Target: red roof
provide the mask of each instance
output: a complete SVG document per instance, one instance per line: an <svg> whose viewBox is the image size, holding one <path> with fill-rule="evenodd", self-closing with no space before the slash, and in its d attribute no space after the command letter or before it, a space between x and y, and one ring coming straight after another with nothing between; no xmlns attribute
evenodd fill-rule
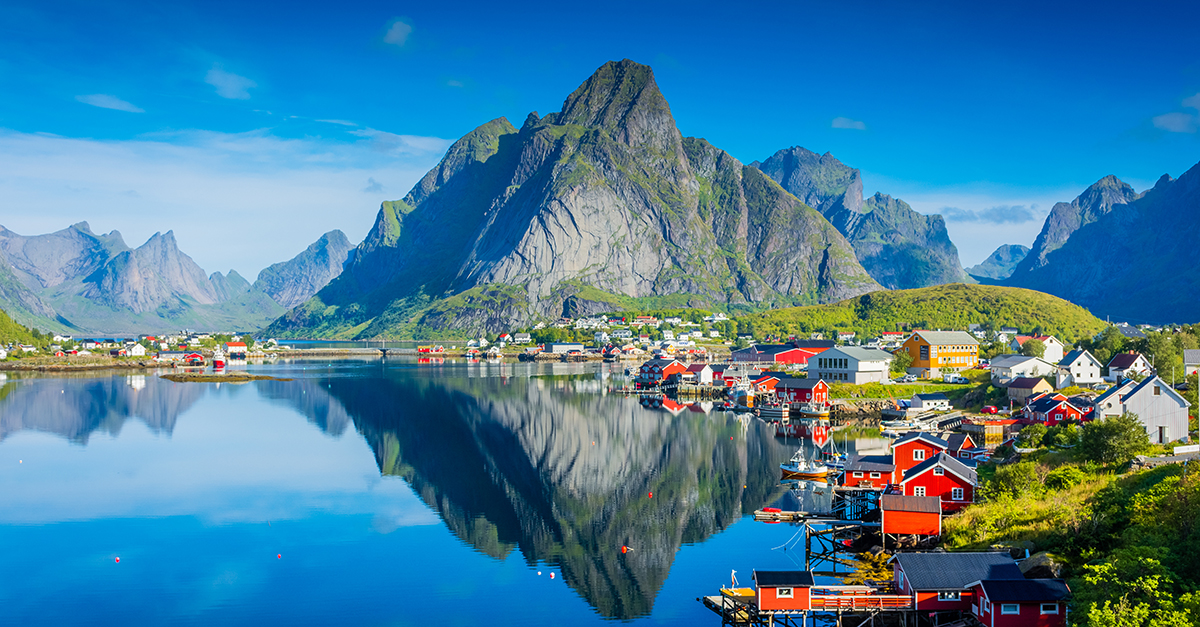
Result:
<svg viewBox="0 0 1200 627"><path fill-rule="evenodd" d="M244 347L247 345L243 342L228 342L227 341L226 346L233 347Z"/></svg>
<svg viewBox="0 0 1200 627"><path fill-rule="evenodd" d="M686 371L688 372L697 373L702 372L704 368L709 367L708 364L693 364L688 366Z"/></svg>

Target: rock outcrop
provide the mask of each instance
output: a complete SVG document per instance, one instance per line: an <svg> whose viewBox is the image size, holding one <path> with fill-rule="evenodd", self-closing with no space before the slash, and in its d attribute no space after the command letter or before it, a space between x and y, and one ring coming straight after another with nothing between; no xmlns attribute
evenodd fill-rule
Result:
<svg viewBox="0 0 1200 627"><path fill-rule="evenodd" d="M282 306L290 309L311 297L341 273L354 247L341 230L334 230L324 234L315 242L290 260L271 265L260 272L253 287L262 291Z"/></svg>
<svg viewBox="0 0 1200 627"><path fill-rule="evenodd" d="M920 214L901 200L878 192L864 201L862 181L858 170L845 165L829 153L820 155L798 146L778 151L765 161L751 163L803 202L819 210L849 241L862 265L875 280L889 289L907 289L954 282L971 282L961 267L956 246L950 241L942 216Z"/></svg>
<svg viewBox="0 0 1200 627"><path fill-rule="evenodd" d="M383 204L373 228L341 276L310 300L271 325L271 335L314 335L401 336L422 329L497 331L541 319L561 317L566 302L609 303L609 309L621 308L622 299L661 298L696 306L801 304L827 302L879 289L856 259L848 241L819 214L760 173L700 139L682 137L648 67L627 60L607 63L568 97L559 113L529 115L519 130L500 117L462 137L403 200Z"/></svg>

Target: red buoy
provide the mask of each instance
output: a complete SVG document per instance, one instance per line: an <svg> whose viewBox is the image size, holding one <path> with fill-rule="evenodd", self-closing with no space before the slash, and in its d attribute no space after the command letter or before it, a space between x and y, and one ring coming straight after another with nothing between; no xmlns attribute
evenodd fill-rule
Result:
<svg viewBox="0 0 1200 627"><path fill-rule="evenodd" d="M648 497L651 498L653 497L653 492L649 492Z"/></svg>
<svg viewBox="0 0 1200 627"><path fill-rule="evenodd" d="M621 551L623 554L628 552L629 548L629 547L624 545L621 547Z"/></svg>
<svg viewBox="0 0 1200 627"><path fill-rule="evenodd" d="M277 554L277 559L281 559L281 554Z"/></svg>
<svg viewBox="0 0 1200 627"><path fill-rule="evenodd" d="M116 563L118 563L120 562L120 558L118 557L116 557L115 560Z"/></svg>

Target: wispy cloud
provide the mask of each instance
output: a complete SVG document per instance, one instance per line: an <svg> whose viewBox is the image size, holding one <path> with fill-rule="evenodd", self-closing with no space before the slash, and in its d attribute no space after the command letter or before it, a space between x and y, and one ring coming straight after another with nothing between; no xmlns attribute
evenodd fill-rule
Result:
<svg viewBox="0 0 1200 627"><path fill-rule="evenodd" d="M215 87L218 95L228 99L250 99L249 89L257 87L257 83L251 79L225 71L219 66L215 66L206 73L205 82Z"/></svg>
<svg viewBox="0 0 1200 627"><path fill-rule="evenodd" d="M89 95L82 95L76 96L76 100L82 103L102 108L110 109L134 113L143 113L144 109L136 106L124 100L111 95L103 94L93 94Z"/></svg>
<svg viewBox="0 0 1200 627"><path fill-rule="evenodd" d="M380 137L402 144L390 151L374 140L355 137L288 139L264 130L242 133L224 133L196 130L151 134L133 140L105 141L0 130L0 224L25 235L50 232L86 219L98 230L119 229L130 242L146 240L153 232L174 229L184 250L206 269L234 269L252 279L263 266L291 257L329 229L339 228L353 239L363 237L374 221L378 201L364 201L364 181L388 180L384 190L405 191L441 159L447 140L388 134ZM218 238L231 244L216 251L208 244Z"/></svg>
<svg viewBox="0 0 1200 627"><path fill-rule="evenodd" d="M400 155L408 155L438 153L444 152L453 142L442 138L395 134L371 128L349 131L353 135L368 139L375 149L386 153Z"/></svg>
<svg viewBox="0 0 1200 627"><path fill-rule="evenodd" d="M384 190L383 186L377 181L372 177L368 177L368 184L362 191L365 193L382 193Z"/></svg>
<svg viewBox="0 0 1200 627"><path fill-rule="evenodd" d="M464 82L457 80L448 80L446 84L451 87L464 87Z"/></svg>
<svg viewBox="0 0 1200 627"><path fill-rule="evenodd" d="M1037 220L1038 216L1034 213L1038 205L1027 206L1023 205L1001 205L979 210L962 209L957 207L945 207L940 212L947 221L966 222L983 222L995 224L1019 224Z"/></svg>
<svg viewBox="0 0 1200 627"><path fill-rule="evenodd" d="M844 117L837 117L833 119L831 124L832 128L859 130L866 130L866 124L862 121L855 120Z"/></svg>
<svg viewBox="0 0 1200 627"><path fill-rule="evenodd" d="M405 20L401 18L396 18L390 24L383 38L384 43L402 47L405 45L409 37L413 31L413 26Z"/></svg>
<svg viewBox="0 0 1200 627"><path fill-rule="evenodd" d="M1168 132L1179 133L1195 133L1200 130L1200 114L1175 111L1153 117L1151 121L1154 127ZM1195 95L1184 99L1180 102L1184 108L1191 108L1200 112L1200 92Z"/></svg>
<svg viewBox="0 0 1200 627"><path fill-rule="evenodd" d="M350 121L335 119L317 119L314 121L319 122L352 127L356 127L359 125Z"/></svg>

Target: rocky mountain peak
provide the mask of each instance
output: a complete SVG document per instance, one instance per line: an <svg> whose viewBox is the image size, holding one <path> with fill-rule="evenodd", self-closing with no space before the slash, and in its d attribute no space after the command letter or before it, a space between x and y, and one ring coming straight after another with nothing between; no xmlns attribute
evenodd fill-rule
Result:
<svg viewBox="0 0 1200 627"><path fill-rule="evenodd" d="M564 101L561 111L555 118L556 123L602 128L619 141L633 147L675 148L680 145L681 138L667 102L659 90L650 67L627 59L618 62L610 61L599 68Z"/></svg>
<svg viewBox="0 0 1200 627"><path fill-rule="evenodd" d="M1062 246L1074 232L1110 213L1116 207L1125 205L1142 197L1130 186L1111 174L1091 185L1071 203L1058 202L1051 210L1030 252L1011 275L1016 278L1047 264L1047 255Z"/></svg>

